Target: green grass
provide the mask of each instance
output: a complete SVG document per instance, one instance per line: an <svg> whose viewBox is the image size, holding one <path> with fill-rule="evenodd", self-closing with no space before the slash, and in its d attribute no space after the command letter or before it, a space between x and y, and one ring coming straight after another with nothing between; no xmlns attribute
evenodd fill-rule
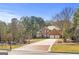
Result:
<svg viewBox="0 0 79 59"><path fill-rule="evenodd" d="M3 44L5 45L0 45L0 50L9 50L10 49L10 45L6 44L7 45ZM28 44L22 44L24 45L18 44L16 45L12 45L12 49L22 47L20 46L26 45ZM36 42L43 40L44 39L31 39L30 42L30 44Z"/></svg>
<svg viewBox="0 0 79 59"><path fill-rule="evenodd" d="M8 45L0 45L0 50L9 50L10 48L10 46ZM17 48L23 46L21 45L12 45L12 49Z"/></svg>
<svg viewBox="0 0 79 59"><path fill-rule="evenodd" d="M31 38L30 43L32 43L44 40L45 39L32 39Z"/></svg>
<svg viewBox="0 0 79 59"><path fill-rule="evenodd" d="M52 46L51 51L52 52L61 52L74 53L79 53L79 44L56 44Z"/></svg>

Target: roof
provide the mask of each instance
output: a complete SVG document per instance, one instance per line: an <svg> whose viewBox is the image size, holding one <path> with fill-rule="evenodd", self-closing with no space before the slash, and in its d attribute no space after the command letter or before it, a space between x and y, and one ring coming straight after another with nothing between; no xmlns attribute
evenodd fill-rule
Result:
<svg viewBox="0 0 79 59"><path fill-rule="evenodd" d="M58 27L54 26L48 26L47 28L50 30L57 29L55 30L60 30Z"/></svg>
<svg viewBox="0 0 79 59"><path fill-rule="evenodd" d="M48 34L51 35L61 35L61 31L60 30L52 29L54 30L50 30Z"/></svg>
<svg viewBox="0 0 79 59"><path fill-rule="evenodd" d="M62 33L62 31L57 27L53 26L49 26L44 28L43 27L42 34L46 35L44 34L53 35L61 35Z"/></svg>

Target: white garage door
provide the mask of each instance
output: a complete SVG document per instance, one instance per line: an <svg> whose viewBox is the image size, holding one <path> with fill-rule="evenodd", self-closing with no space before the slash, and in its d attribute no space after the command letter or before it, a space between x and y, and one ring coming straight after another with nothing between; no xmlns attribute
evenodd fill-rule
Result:
<svg viewBox="0 0 79 59"><path fill-rule="evenodd" d="M60 36L59 35L55 35L55 38L59 38Z"/></svg>
<svg viewBox="0 0 79 59"><path fill-rule="evenodd" d="M50 38L54 38L54 35L50 35Z"/></svg>
<svg viewBox="0 0 79 59"><path fill-rule="evenodd" d="M51 39L55 38L56 38L56 39L60 37L59 35L50 35L50 38L53 38Z"/></svg>

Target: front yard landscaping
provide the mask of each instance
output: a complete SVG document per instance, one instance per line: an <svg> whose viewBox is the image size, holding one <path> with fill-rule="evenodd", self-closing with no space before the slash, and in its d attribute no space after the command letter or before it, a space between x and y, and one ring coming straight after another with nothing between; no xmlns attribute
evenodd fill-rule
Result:
<svg viewBox="0 0 79 59"><path fill-rule="evenodd" d="M2 44L1 46L0 44L0 50L9 50L10 49L10 45L6 44ZM28 43L24 44L19 44L11 45L12 49L18 48L24 45L27 45ZM30 42L30 44L36 42L43 40L44 39L31 39Z"/></svg>
<svg viewBox="0 0 79 59"><path fill-rule="evenodd" d="M10 48L10 45L6 44L7 45L0 45L0 50L9 50ZM17 45L12 45L12 47L11 45L12 49L17 48L23 46L19 44Z"/></svg>
<svg viewBox="0 0 79 59"><path fill-rule="evenodd" d="M57 43L53 45L51 49L51 52L59 52L72 53L79 53L79 43L61 43L63 44L59 43Z"/></svg>
<svg viewBox="0 0 79 59"><path fill-rule="evenodd" d="M37 42L45 39L31 39L30 42L31 43Z"/></svg>

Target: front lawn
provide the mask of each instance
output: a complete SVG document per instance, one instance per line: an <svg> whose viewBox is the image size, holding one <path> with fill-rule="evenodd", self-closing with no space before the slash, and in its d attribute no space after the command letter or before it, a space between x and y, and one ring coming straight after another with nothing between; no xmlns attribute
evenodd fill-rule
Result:
<svg viewBox="0 0 79 59"><path fill-rule="evenodd" d="M79 53L79 42L78 44L76 43L72 43L66 44L68 43L64 44L61 44L57 43L59 44L54 44L51 49L51 52L61 52L74 53Z"/></svg>
<svg viewBox="0 0 79 59"><path fill-rule="evenodd" d="M45 39L31 39L30 42L31 43L37 42Z"/></svg>
<svg viewBox="0 0 79 59"><path fill-rule="evenodd" d="M4 45L0 45L0 50L9 50L10 49L10 45L6 44L2 44ZM20 44L12 45L12 49L22 47L20 46L27 45L27 43L25 44ZM36 42L43 40L44 39L31 39L30 42L30 44Z"/></svg>
<svg viewBox="0 0 79 59"><path fill-rule="evenodd" d="M9 50L10 48L10 45L0 45L0 50ZM11 45L12 49L17 48L23 46L19 44L20 45L12 45L12 47Z"/></svg>

